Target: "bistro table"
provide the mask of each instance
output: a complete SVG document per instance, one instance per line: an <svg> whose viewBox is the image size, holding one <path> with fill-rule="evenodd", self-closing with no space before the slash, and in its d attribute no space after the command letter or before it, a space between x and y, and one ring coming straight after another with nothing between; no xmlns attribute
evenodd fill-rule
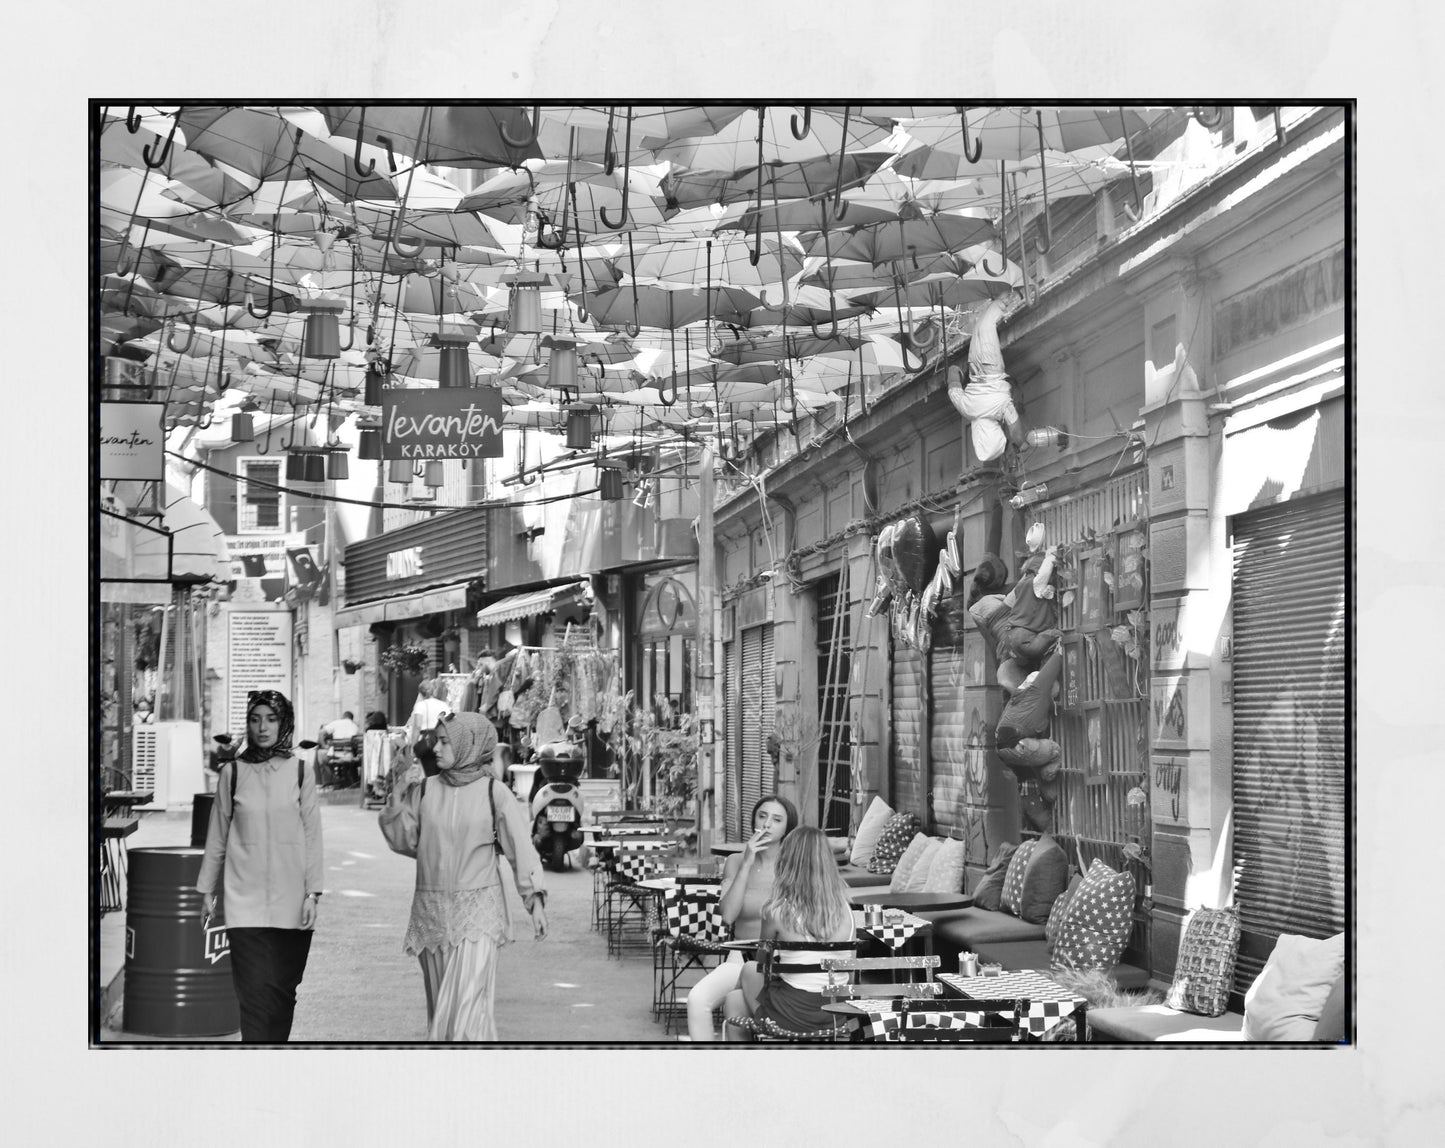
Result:
<svg viewBox="0 0 1445 1148"><path fill-rule="evenodd" d="M1025 999L1028 1003L1026 1014L1020 1023L1021 1035L1024 1040L1038 1040L1068 1016L1072 1016L1076 1024L1076 1041L1083 1043L1086 1033L1087 999L1052 980L1042 972L1035 970L1018 970L989 975L966 977L956 974L939 974L938 979L950 996L985 1000L1000 999Z"/></svg>
<svg viewBox="0 0 1445 1148"><path fill-rule="evenodd" d="M972 895L922 892L864 892L850 893L850 902L855 906L877 905L914 912L968 908L974 904Z"/></svg>
<svg viewBox="0 0 1445 1148"><path fill-rule="evenodd" d="M721 857L727 857L741 852L745 847L745 843L739 842L718 842L711 845L711 851L713 855Z"/></svg>
<svg viewBox="0 0 1445 1148"><path fill-rule="evenodd" d="M940 1000L923 990L925 986L901 986L888 997L860 998L826 1003L821 1007L824 1012L845 1018L847 1032L854 1041L899 1041L898 1031L904 1021L897 1007L899 997L907 997L910 1001L929 999L937 1002L937 1007L910 1009L910 1026L931 1025L944 1028L994 1028L1000 1025L992 1014L975 1014L977 1021L973 1023L961 1004ZM1008 1025L1013 1040L1020 1039Z"/></svg>
<svg viewBox="0 0 1445 1148"><path fill-rule="evenodd" d="M123 892L126 876L126 839L136 831L139 822L131 815L134 807L151 803L154 797L152 791L115 790L104 793L102 803L102 831L100 845L100 899L99 910L102 914L123 908Z"/></svg>

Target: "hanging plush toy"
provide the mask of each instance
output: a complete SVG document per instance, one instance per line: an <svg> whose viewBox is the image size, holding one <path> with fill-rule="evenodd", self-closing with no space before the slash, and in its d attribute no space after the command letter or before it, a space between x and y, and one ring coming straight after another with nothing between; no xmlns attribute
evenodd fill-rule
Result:
<svg viewBox="0 0 1445 1148"><path fill-rule="evenodd" d="M1022 430L1005 369L997 333L997 325L1005 310L1005 298L991 300L979 316L970 341L967 380L959 367L951 367L947 376L949 397L956 409L969 423L974 453L984 463L1000 457L1011 440L1016 447L1022 444Z"/></svg>
<svg viewBox="0 0 1445 1148"><path fill-rule="evenodd" d="M1058 609L1053 582L1057 547L1044 548L1045 527L1036 521L1028 530L1026 540L1030 553L1022 569L1020 579L1006 599L1010 607L1007 631L1001 644L1000 658L1016 660L1024 671L1036 668L1061 636L1058 626Z"/></svg>

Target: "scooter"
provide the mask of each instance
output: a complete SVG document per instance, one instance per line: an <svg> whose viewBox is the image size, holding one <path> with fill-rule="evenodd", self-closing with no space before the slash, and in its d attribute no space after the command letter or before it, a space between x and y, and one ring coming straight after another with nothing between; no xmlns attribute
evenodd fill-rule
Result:
<svg viewBox="0 0 1445 1148"><path fill-rule="evenodd" d="M546 866L559 872L566 868L566 853L582 845L583 801L577 783L585 766L585 746L570 742L552 742L541 746L533 759L538 768L534 776L529 802L533 828L533 843Z"/></svg>

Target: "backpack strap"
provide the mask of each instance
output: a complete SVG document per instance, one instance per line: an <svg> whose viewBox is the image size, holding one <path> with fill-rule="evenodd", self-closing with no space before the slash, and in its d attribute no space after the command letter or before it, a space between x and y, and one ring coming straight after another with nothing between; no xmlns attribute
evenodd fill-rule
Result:
<svg viewBox="0 0 1445 1148"><path fill-rule="evenodd" d="M234 757L231 761L231 770L229 790L233 815L235 805L239 759ZM305 762L298 755L297 762L298 808L301 804L301 793L304 782Z"/></svg>

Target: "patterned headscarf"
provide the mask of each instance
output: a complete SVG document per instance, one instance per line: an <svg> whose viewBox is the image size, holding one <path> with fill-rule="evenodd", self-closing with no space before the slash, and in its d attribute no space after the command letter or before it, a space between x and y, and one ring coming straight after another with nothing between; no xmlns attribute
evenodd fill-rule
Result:
<svg viewBox="0 0 1445 1148"><path fill-rule="evenodd" d="M274 690L250 691L247 704L247 718L246 749L238 755L241 760L253 763L262 763L274 757L286 758L292 754L291 740L294 735L294 714L291 704L284 694ZM256 746L250 742L249 725L250 715L255 708L262 705L270 707L278 716L278 735L275 744L269 749Z"/></svg>
<svg viewBox="0 0 1445 1148"><path fill-rule="evenodd" d="M442 767L438 759L439 777L446 785L464 786L491 772L492 758L497 742L496 729L485 716L472 712L462 712L444 716L441 720L450 743L455 763L449 768Z"/></svg>

